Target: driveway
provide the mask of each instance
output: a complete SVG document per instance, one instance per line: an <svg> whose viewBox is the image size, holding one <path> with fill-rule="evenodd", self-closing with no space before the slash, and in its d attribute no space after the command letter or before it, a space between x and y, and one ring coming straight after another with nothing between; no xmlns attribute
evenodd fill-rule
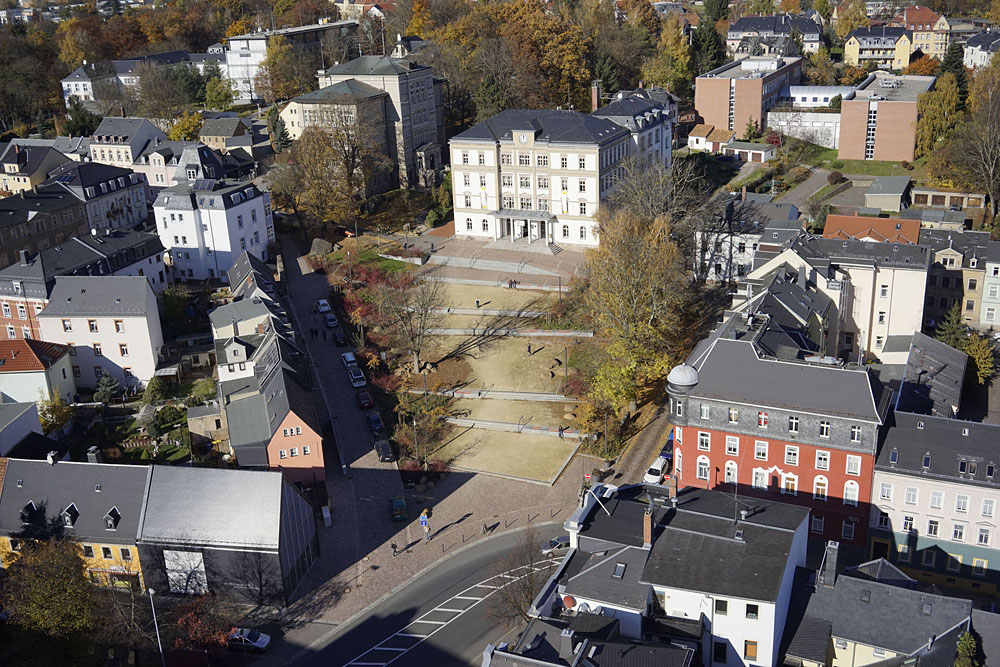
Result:
<svg viewBox="0 0 1000 667"><path fill-rule="evenodd" d="M794 205L804 214L804 210L810 196L827 184L827 177L830 172L824 169L814 169L810 176L804 181L797 186L788 191L777 199L782 203Z"/></svg>

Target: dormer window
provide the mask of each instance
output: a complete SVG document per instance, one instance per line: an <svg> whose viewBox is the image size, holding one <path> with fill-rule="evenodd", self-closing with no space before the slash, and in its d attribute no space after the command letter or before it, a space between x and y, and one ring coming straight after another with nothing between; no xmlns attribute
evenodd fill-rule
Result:
<svg viewBox="0 0 1000 667"><path fill-rule="evenodd" d="M67 527L73 527L79 516L79 512L74 503L72 504L61 513L62 524Z"/></svg>
<svg viewBox="0 0 1000 667"><path fill-rule="evenodd" d="M931 465L931 457L929 453L928 453L924 455L922 463L922 467L925 469L929 469Z"/></svg>
<svg viewBox="0 0 1000 667"><path fill-rule="evenodd" d="M119 512L116 507L112 507L106 514L104 518L105 519L106 529L111 530L116 530L121 517Z"/></svg>

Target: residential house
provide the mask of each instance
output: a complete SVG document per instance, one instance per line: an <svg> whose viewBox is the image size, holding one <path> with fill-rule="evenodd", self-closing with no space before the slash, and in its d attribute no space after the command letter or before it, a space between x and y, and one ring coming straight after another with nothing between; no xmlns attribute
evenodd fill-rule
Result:
<svg viewBox="0 0 1000 667"><path fill-rule="evenodd" d="M0 402L0 457L6 456L29 435L42 436L42 431L37 406L34 400L26 402L9 402ZM2 479L0 479L0 490L2 490Z"/></svg>
<svg viewBox="0 0 1000 667"><path fill-rule="evenodd" d="M224 280L236 257L243 251L248 251L263 259L268 258L268 245L275 240L275 235L269 194L252 183L210 179L184 179L175 185L163 189L158 195L153 206L157 231L164 246L169 251L176 277L182 280Z"/></svg>
<svg viewBox="0 0 1000 667"><path fill-rule="evenodd" d="M166 466L150 466L143 514L137 533L145 580L151 588L177 594L195 594L212 593L254 604L286 605L320 551L313 509L299 490L276 472Z"/></svg>
<svg viewBox="0 0 1000 667"><path fill-rule="evenodd" d="M11 146L17 145L23 147L45 147L55 149L71 160L79 162L89 160L90 153L89 148L90 137L80 136L75 137L69 136L58 136L51 139L29 138L15 138L10 141Z"/></svg>
<svg viewBox="0 0 1000 667"><path fill-rule="evenodd" d="M615 95L610 103L593 110L591 116L608 119L628 129L632 136L633 145L631 151L637 161L643 165L657 164L669 168L671 161L673 140L677 106L676 99L665 90L654 88L641 88L634 91L621 91Z"/></svg>
<svg viewBox="0 0 1000 667"><path fill-rule="evenodd" d="M799 84L803 58L758 57L752 56L734 62L728 63L695 78L695 106L704 123L742 133L750 120L759 127L765 127L767 111L778 104L783 87Z"/></svg>
<svg viewBox="0 0 1000 667"><path fill-rule="evenodd" d="M28 147L12 142L0 154L0 189L11 194L34 190L48 179L48 174L57 167L72 160L53 148L43 146L37 147Z"/></svg>
<svg viewBox="0 0 1000 667"><path fill-rule="evenodd" d="M902 70L909 65L913 41L912 31L902 27L873 26L854 30L847 37L844 47L844 63L851 66L865 67L872 63L875 67L893 70Z"/></svg>
<svg viewBox="0 0 1000 667"><path fill-rule="evenodd" d="M861 365L839 363L817 351L819 341L805 341L802 329L788 331L774 315L751 311L733 314L691 353L686 362L669 372L667 390L671 420L675 424L674 473L679 485L739 492L740 496L777 499L812 509L810 532L817 539L839 538L856 545L865 545L874 462L880 431L889 412L891 394L871 370Z"/></svg>
<svg viewBox="0 0 1000 667"><path fill-rule="evenodd" d="M29 339L0 340L0 403L17 402L36 402L60 398L68 403L73 403L76 389L69 349L66 345Z"/></svg>
<svg viewBox="0 0 1000 667"><path fill-rule="evenodd" d="M41 338L37 316L47 304L57 276L130 275L146 276L153 290L158 293L168 286L163 264L163 249L157 236L145 232L129 231L118 231L110 234L77 236L36 253L21 250L18 261L0 271L0 326L5 332L8 339Z"/></svg>
<svg viewBox="0 0 1000 667"><path fill-rule="evenodd" d="M149 145L168 140L167 136L148 120L141 118L104 117L90 139L90 158L92 162L125 168L130 168Z"/></svg>
<svg viewBox="0 0 1000 667"><path fill-rule="evenodd" d="M141 518L147 506L144 500L153 467L60 461L53 455L47 460L0 459L0 561L7 565L17 559L26 541L37 539L46 539L57 534L81 545L85 572L96 585L133 587L140 591L146 586L137 546ZM186 473L195 469L179 468ZM165 470L176 470L166 465Z"/></svg>
<svg viewBox="0 0 1000 667"><path fill-rule="evenodd" d="M991 29L972 36L965 42L963 62L964 66L970 69L975 69L989 66L1000 49L1000 31Z"/></svg>
<svg viewBox="0 0 1000 667"><path fill-rule="evenodd" d="M721 153L724 146L733 140L736 131L717 128L713 125L699 124L693 127L689 133L687 145L691 150L701 150L713 153Z"/></svg>
<svg viewBox="0 0 1000 667"><path fill-rule="evenodd" d="M902 335L908 336L921 328L924 316L923 296L928 287L928 269L933 255L927 247L920 246L822 238L801 233L792 242L776 250L758 251L750 278L759 278L782 266L805 272L808 283L831 299L836 306L837 315L820 346L827 354L854 360L880 359L884 363L902 363L906 359L900 354L884 351L885 343L893 336Z"/></svg>
<svg viewBox="0 0 1000 667"><path fill-rule="evenodd" d="M898 177L890 176L877 176L872 184L865 192L865 207L881 211L899 212L904 209L909 207L910 201L909 193L912 180L907 176Z"/></svg>
<svg viewBox="0 0 1000 667"><path fill-rule="evenodd" d="M802 42L803 54L795 53L790 55L801 55L817 53L822 42L822 26L809 17L784 14L769 16L744 16L729 25L726 38L727 51L731 54L738 53L739 47L744 40L755 38L762 41L771 38L785 37L790 39L797 33Z"/></svg>
<svg viewBox="0 0 1000 667"><path fill-rule="evenodd" d="M562 243L592 247L598 244L595 217L602 201L611 194L618 178L623 177L625 161L631 153L633 141L628 129L610 120L569 110L506 110L452 137L450 143L456 230L459 236L526 243L540 241L547 244Z"/></svg>
<svg viewBox="0 0 1000 667"><path fill-rule="evenodd" d="M981 307L979 315L980 324L982 328L992 331L994 327L1000 325L1000 243L991 241L987 243L986 260L981 298Z"/></svg>
<svg viewBox="0 0 1000 667"><path fill-rule="evenodd" d="M329 56L323 53L323 39L330 34L348 41L355 39L358 25L357 20L331 21L323 19L317 24L254 32L228 37L225 57L227 76L234 86L237 104L247 104L261 99L261 94L256 90L257 84L256 79L261 64L266 58L268 44L274 40L282 40L288 42L297 53L306 57L316 56L318 60Z"/></svg>
<svg viewBox="0 0 1000 667"><path fill-rule="evenodd" d="M566 523L571 548L532 605L532 615L545 619L557 616L572 625L575 616L593 614L618 621L620 636L640 640L654 640L694 650L702 665L781 665L780 645L796 568L805 565L809 510L772 501L737 502L730 494L691 488L676 491L660 485L607 486L598 483Z"/></svg>
<svg viewBox="0 0 1000 667"><path fill-rule="evenodd" d="M965 353L920 332L914 332L907 344L908 354L899 386L895 406L897 412L942 416L949 418L958 417L961 413L961 400L968 363L968 357Z"/></svg>
<svg viewBox="0 0 1000 667"><path fill-rule="evenodd" d="M397 165L397 176L400 187L410 187L415 184L430 185L443 168L443 152L446 141L444 127L443 92L446 80L435 77L430 67L406 60L384 56L369 55L361 57L318 71L320 88L351 80L363 83L388 93L391 105L386 108L388 114L386 120L389 130L390 157Z"/></svg>
<svg viewBox="0 0 1000 667"><path fill-rule="evenodd" d="M935 77L904 75L894 75L879 71L871 74L858 86L854 94L845 98L841 103L839 153L841 159L856 159L892 161L913 161L915 154L915 130L919 118L918 101L920 95L932 89L935 83Z"/></svg>
<svg viewBox="0 0 1000 667"><path fill-rule="evenodd" d="M227 147L226 142L230 139L249 134L249 129L244 119L237 117L221 117L205 119L199 131L199 141L208 147L224 153Z"/></svg>
<svg viewBox="0 0 1000 667"><path fill-rule="evenodd" d="M799 50L793 38L788 35L766 37L750 36L741 39L733 51L733 59L739 59L751 56L784 57L791 57L800 55Z"/></svg>
<svg viewBox="0 0 1000 667"><path fill-rule="evenodd" d="M86 209L76 197L60 185L41 186L37 192L20 191L19 195L0 199L0 268L9 266L12 262L16 262L20 252L36 252L63 242L67 238L88 234L90 230Z"/></svg>
<svg viewBox="0 0 1000 667"><path fill-rule="evenodd" d="M78 277L58 276L51 291L49 303L38 316L42 339L70 346L73 357L73 373L78 387L95 388L102 374L111 374L124 388L145 385L153 377L164 345L156 297L145 277L136 276L98 276Z"/></svg>
<svg viewBox="0 0 1000 667"><path fill-rule="evenodd" d="M117 230L123 228L135 228L146 222L148 200L145 181L129 169L91 162L78 163L69 161L49 174L48 189L67 192L84 204L91 231Z"/></svg>
<svg viewBox="0 0 1000 667"><path fill-rule="evenodd" d="M924 54L943 61L950 43L950 30L947 18L935 12L929 8L917 5L905 8L888 22L888 26L905 28L912 34L911 53L918 50Z"/></svg>
<svg viewBox="0 0 1000 667"><path fill-rule="evenodd" d="M920 233L920 245L928 249L932 256L927 282L923 326L932 329L958 303L963 321L973 328L981 329L989 326L979 320L987 264L989 253L990 236L988 232L958 231L943 229L922 229Z"/></svg>
<svg viewBox="0 0 1000 667"><path fill-rule="evenodd" d="M157 141L149 143L132 166L134 172L144 177L154 195L164 188L176 184L180 175L180 180L215 179L225 178L228 174L222 156L216 151L200 143L179 141Z"/></svg>
<svg viewBox="0 0 1000 667"><path fill-rule="evenodd" d="M863 667L874 664L950 665L956 660L958 640L971 626L974 605L970 601L919 590L916 582L895 566L881 558L838 572L839 544L832 541L827 545L820 569L810 577L798 575L785 664L807 667Z"/></svg>
<svg viewBox="0 0 1000 667"><path fill-rule="evenodd" d="M920 225L920 220L873 217L869 216L830 214L826 216L826 221L823 231L823 237L837 239L847 239L887 243L896 243L917 244L919 239Z"/></svg>

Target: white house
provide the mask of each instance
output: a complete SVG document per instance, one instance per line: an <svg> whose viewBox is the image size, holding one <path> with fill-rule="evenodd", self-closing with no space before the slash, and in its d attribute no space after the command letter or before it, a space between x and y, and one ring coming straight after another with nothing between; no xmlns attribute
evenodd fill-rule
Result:
<svg viewBox="0 0 1000 667"><path fill-rule="evenodd" d="M67 402L72 402L76 389L68 346L32 339L0 340L0 402L34 402L60 397Z"/></svg>
<svg viewBox="0 0 1000 667"><path fill-rule="evenodd" d="M246 251L265 261L268 255L268 244L275 239L269 193L260 190L252 183L207 179L191 180L184 178L176 185L163 189L154 201L154 213L157 231L164 246L170 253L176 277L182 280L227 280L226 274L242 251Z"/></svg>
<svg viewBox="0 0 1000 667"><path fill-rule="evenodd" d="M1000 31L994 30L988 30L968 38L964 46L963 64L968 68L975 69L989 66L996 54L1000 49Z"/></svg>
<svg viewBox="0 0 1000 667"><path fill-rule="evenodd" d="M156 297L145 277L137 276L119 276L81 277L56 277L48 305L38 316L42 339L71 346L73 375L79 387L95 388L102 374L112 374L124 387L147 383L154 375L163 345L163 339Z"/></svg>
<svg viewBox="0 0 1000 667"><path fill-rule="evenodd" d="M166 135L148 120L140 118L104 117L91 138L90 145L90 159L94 162L126 168L130 168L149 144L168 140Z"/></svg>
<svg viewBox="0 0 1000 667"><path fill-rule="evenodd" d="M593 111L592 116L608 119L630 130L632 137L631 152L639 163L646 165L660 164L665 167L670 167L677 108L676 98L663 89L653 87L618 92L610 103Z"/></svg>

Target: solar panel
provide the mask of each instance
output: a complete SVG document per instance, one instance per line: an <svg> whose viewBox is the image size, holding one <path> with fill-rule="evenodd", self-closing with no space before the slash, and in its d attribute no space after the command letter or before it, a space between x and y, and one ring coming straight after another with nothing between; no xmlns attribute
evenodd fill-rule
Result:
<svg viewBox="0 0 1000 667"><path fill-rule="evenodd" d="M197 179L194 184L194 188L197 190L213 190L215 185L216 181L215 179Z"/></svg>

